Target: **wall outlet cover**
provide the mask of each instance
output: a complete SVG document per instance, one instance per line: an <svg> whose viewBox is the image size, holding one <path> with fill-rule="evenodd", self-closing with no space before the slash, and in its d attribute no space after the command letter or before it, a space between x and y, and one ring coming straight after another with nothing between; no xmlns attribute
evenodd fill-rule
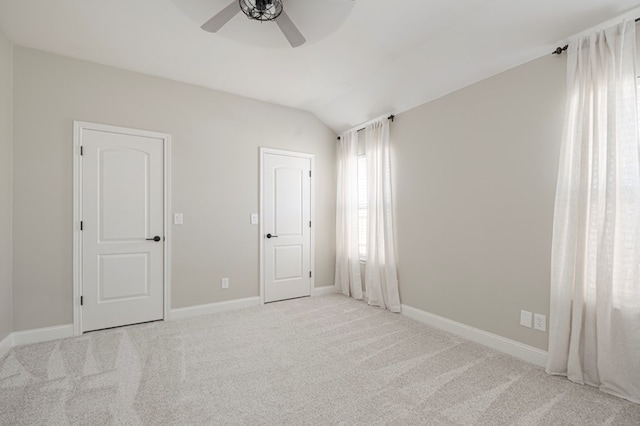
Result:
<svg viewBox="0 0 640 426"><path fill-rule="evenodd" d="M534 317L534 327L536 330L546 332L546 316L541 314L535 314Z"/></svg>

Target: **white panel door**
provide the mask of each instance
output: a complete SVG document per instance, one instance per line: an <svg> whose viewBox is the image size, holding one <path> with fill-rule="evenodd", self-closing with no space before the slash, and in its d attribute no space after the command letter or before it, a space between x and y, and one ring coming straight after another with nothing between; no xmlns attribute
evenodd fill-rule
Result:
<svg viewBox="0 0 640 426"><path fill-rule="evenodd" d="M82 132L82 257L82 332L87 331L163 319L164 289L163 277L164 269L164 176L164 148L163 139L126 133L93 130L84 128Z"/></svg>
<svg viewBox="0 0 640 426"><path fill-rule="evenodd" d="M310 226L311 198L310 183L311 158L265 153L263 160L263 181L264 279L264 301L269 302L311 295L311 233Z"/></svg>

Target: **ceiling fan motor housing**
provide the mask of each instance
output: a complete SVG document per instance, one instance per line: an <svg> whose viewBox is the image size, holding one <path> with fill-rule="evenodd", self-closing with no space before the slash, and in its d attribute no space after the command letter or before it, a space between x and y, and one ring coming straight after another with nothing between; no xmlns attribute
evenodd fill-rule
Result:
<svg viewBox="0 0 640 426"><path fill-rule="evenodd" d="M267 7L273 4L273 1L271 0L257 0L256 3L256 7L257 7L259 11L264 11L268 8Z"/></svg>

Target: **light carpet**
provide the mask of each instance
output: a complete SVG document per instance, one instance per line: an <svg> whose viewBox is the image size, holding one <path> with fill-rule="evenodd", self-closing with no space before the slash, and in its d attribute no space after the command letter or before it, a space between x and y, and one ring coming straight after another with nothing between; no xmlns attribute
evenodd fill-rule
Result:
<svg viewBox="0 0 640 426"><path fill-rule="evenodd" d="M333 295L282 302L235 312L107 330L59 341L15 347L0 362L0 425L70 424L177 425L199 424L300 425L374 425L378 424L463 425L480 424L539 425L640 425L640 406L558 377L547 376L541 368L455 336L340 295Z"/></svg>

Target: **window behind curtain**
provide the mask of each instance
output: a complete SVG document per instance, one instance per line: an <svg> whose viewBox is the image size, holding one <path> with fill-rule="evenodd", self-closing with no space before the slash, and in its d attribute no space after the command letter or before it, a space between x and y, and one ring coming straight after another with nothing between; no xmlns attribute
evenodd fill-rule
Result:
<svg viewBox="0 0 640 426"><path fill-rule="evenodd" d="M366 159L366 155L358 155L358 216L359 220L358 235L359 252L360 260L362 261L366 260L367 252L367 200L368 196L367 191L367 180Z"/></svg>

